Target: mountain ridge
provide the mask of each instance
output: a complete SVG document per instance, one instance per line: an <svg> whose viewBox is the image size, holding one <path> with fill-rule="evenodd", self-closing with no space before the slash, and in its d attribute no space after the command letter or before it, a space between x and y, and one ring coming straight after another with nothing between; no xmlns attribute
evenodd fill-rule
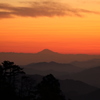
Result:
<svg viewBox="0 0 100 100"><path fill-rule="evenodd" d="M15 62L15 64L21 65L25 65L33 62L37 63L38 62L48 62L53 61L59 63L70 63L74 61L84 61L92 59L100 59L100 55L94 55L80 54L63 54L55 52L52 51L48 49L45 49L37 53L0 53L0 62L4 62L2 61L7 60Z"/></svg>
<svg viewBox="0 0 100 100"><path fill-rule="evenodd" d="M98 66L93 68L87 69L72 75L70 78L72 79L79 80L86 83L96 87L100 88L100 76L99 78L100 74L100 66Z"/></svg>

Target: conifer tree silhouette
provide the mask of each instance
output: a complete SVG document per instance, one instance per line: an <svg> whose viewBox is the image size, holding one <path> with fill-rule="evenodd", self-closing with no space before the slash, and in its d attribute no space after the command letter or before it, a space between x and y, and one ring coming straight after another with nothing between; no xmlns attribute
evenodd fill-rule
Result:
<svg viewBox="0 0 100 100"><path fill-rule="evenodd" d="M48 75L42 78L44 79L41 81L42 82L38 84L36 88L37 89L36 94L36 100L65 100L64 94L63 96L61 89L60 91L60 84L58 80L51 74Z"/></svg>
<svg viewBox="0 0 100 100"><path fill-rule="evenodd" d="M16 96L15 90L16 86L15 82L16 84L16 76L20 74L25 74L22 68L21 68L17 65L14 64L14 62L6 61L2 62L2 64L0 66L0 93L3 98L6 99L6 98L11 100L16 99L15 94Z"/></svg>

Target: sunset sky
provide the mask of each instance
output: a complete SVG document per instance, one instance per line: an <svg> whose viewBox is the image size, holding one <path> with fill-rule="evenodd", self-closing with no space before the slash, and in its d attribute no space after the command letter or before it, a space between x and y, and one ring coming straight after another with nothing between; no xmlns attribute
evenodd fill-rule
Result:
<svg viewBox="0 0 100 100"><path fill-rule="evenodd" d="M48 49L52 50L56 52L68 54L100 54L100 0L0 0L0 52L16 52L31 53L35 53L40 51L44 49Z"/></svg>

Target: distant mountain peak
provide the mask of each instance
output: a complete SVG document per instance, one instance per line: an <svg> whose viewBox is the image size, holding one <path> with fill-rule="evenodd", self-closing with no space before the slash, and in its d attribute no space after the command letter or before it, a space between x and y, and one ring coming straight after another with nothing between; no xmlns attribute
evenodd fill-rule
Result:
<svg viewBox="0 0 100 100"><path fill-rule="evenodd" d="M39 53L43 54L47 54L55 53L57 52L54 52L48 49L45 49L37 53L41 54Z"/></svg>
<svg viewBox="0 0 100 100"><path fill-rule="evenodd" d="M44 52L54 52L48 49L44 49L44 50L41 51Z"/></svg>

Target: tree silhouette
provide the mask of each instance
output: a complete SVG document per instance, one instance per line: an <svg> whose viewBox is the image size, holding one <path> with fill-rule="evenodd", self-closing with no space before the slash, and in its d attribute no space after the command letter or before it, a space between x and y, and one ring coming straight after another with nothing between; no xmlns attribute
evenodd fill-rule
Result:
<svg viewBox="0 0 100 100"><path fill-rule="evenodd" d="M0 66L0 95L1 95L0 97L4 99L5 100L5 99L16 100L65 100L65 98L61 90L60 89L60 84L58 80L51 74L48 75L42 78L44 79L37 85L35 84L34 86L34 81L29 77L26 75L19 75L21 74L25 74L22 68L21 68L17 65L14 64L14 62L6 61L4 61ZM17 77L20 80L18 81L17 82ZM34 87L35 85L35 89Z"/></svg>
<svg viewBox="0 0 100 100"><path fill-rule="evenodd" d="M15 77L20 74L25 74L22 68L21 68L17 65L14 64L14 62L6 61L4 61L1 66L0 71L1 69L0 73L1 71L2 78L3 76L5 80L4 81L8 83L14 87L15 87Z"/></svg>
<svg viewBox="0 0 100 100"><path fill-rule="evenodd" d="M35 96L34 93L34 84L35 80L34 82L30 77L26 75L27 76L22 76L21 79L21 84L20 93L20 97L24 100L33 100Z"/></svg>
<svg viewBox="0 0 100 100"><path fill-rule="evenodd" d="M60 84L56 78L51 74L49 75L48 75L42 78L44 79L41 81L42 82L38 84L36 88L37 89L36 92L36 100L65 100L64 94L63 96L61 89L60 91Z"/></svg>
<svg viewBox="0 0 100 100"><path fill-rule="evenodd" d="M1 96L5 99L6 98L12 99L10 100L17 99L15 98L16 92L15 94L16 90L16 76L20 74L25 74L23 71L23 69L19 67L20 66L14 64L14 62L6 61L4 61L0 66L0 92Z"/></svg>

